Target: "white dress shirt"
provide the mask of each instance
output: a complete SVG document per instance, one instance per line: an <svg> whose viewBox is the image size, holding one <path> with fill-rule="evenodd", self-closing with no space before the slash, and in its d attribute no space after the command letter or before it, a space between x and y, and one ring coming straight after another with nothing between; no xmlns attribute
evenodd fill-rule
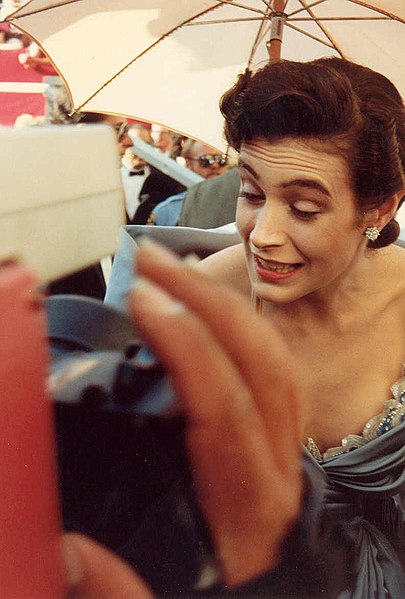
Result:
<svg viewBox="0 0 405 599"><path fill-rule="evenodd" d="M140 203L139 195L146 178L150 175L150 169L148 165L143 168L144 174L131 176L130 174L131 170L124 165L122 165L120 170L122 183L124 190L126 206L126 212L131 220L134 216L136 211Z"/></svg>

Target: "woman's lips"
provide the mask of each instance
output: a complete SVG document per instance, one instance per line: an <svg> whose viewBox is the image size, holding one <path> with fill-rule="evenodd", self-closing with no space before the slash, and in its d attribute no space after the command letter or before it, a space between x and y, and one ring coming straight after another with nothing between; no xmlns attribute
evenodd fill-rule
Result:
<svg viewBox="0 0 405 599"><path fill-rule="evenodd" d="M270 260L266 260L257 256L254 256L255 268L258 275L265 279L274 280L278 280L292 277L295 274L302 268L303 264L301 263L284 263Z"/></svg>

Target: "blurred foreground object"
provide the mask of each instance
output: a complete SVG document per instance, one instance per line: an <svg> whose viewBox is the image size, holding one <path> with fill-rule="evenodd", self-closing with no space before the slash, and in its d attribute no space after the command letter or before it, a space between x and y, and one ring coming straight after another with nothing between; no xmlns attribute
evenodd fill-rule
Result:
<svg viewBox="0 0 405 599"><path fill-rule="evenodd" d="M0 582L1 596L5 599L60 599L64 598L62 567L59 554L60 550L57 483L52 414L52 405L45 392L45 383L48 370L48 358L46 350L46 332L45 313L34 294L29 291L36 287L36 280L28 269L11 261L0 264L0 325L1 337L0 382L1 388L0 459Z"/></svg>
<svg viewBox="0 0 405 599"><path fill-rule="evenodd" d="M115 253L117 234L124 217L123 194L120 181L116 134L111 127L100 125L81 127L32 127L16 130L0 130L0 162L2 166L2 176L0 180L0 259L18 257L34 269L42 282L49 282L94 264L104 257ZM93 163L97 154L97 170Z"/></svg>

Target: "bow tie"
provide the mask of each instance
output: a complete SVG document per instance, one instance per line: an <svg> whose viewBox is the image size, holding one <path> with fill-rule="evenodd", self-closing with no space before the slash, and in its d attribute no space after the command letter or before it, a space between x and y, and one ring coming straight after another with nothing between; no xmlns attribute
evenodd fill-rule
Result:
<svg viewBox="0 0 405 599"><path fill-rule="evenodd" d="M131 176L139 175L142 176L146 173L145 172L144 170L140 170L138 171L129 171L128 175Z"/></svg>

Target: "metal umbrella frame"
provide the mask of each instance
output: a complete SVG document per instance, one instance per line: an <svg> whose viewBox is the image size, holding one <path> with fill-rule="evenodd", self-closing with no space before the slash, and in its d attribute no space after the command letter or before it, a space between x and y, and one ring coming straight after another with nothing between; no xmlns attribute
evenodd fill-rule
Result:
<svg viewBox="0 0 405 599"><path fill-rule="evenodd" d="M31 0L5 19L35 39L49 57L65 82L75 110L113 113L158 123L222 149L222 118L217 107L220 96L246 68L255 68L270 59L310 60L322 56L337 55L371 67L389 77L405 96L405 69L400 60L404 44L405 2L398 0L368 2L355 0L177 0L79 0Z"/></svg>

